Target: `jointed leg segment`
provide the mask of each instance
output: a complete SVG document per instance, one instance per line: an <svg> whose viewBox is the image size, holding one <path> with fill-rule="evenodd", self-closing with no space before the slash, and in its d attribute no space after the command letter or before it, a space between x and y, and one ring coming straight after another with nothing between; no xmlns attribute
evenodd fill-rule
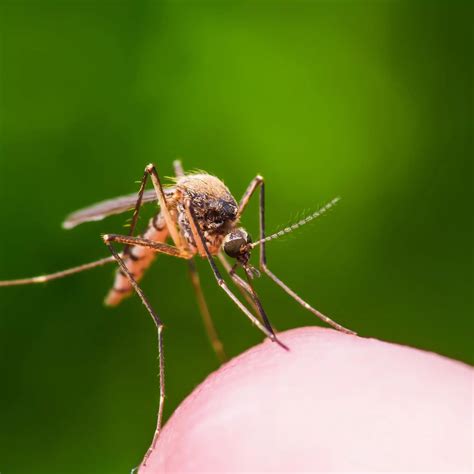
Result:
<svg viewBox="0 0 474 474"><path fill-rule="evenodd" d="M258 316L258 309L251 295L252 293L250 288L246 281L241 278L235 271L234 267L229 263L223 253L219 251L218 258L219 260L226 271L232 279L234 283L237 287L248 303L252 308Z"/></svg>
<svg viewBox="0 0 474 474"><path fill-rule="evenodd" d="M332 327L342 332L349 334L357 334L353 331L348 329L337 323L314 308L301 298L295 292L279 279L276 275L271 272L267 266L265 243L263 240L265 237L265 204L264 179L260 176L256 176L247 189L240 203L239 212L240 216L248 203L252 195L260 185L259 205L260 221L260 235L259 239L261 240L260 249L260 256L259 261L261 270L266 274L289 295L305 308Z"/></svg>
<svg viewBox="0 0 474 474"><path fill-rule="evenodd" d="M159 176L156 169L155 165L149 164L145 169L146 173L150 174L152 181L154 187L156 192L160 207L166 222L169 231L175 246L181 249L185 247L185 245L179 232L177 228L176 222L170 214Z"/></svg>
<svg viewBox="0 0 474 474"><path fill-rule="evenodd" d="M14 286L44 283L78 273L104 265L108 263L114 262L114 258L111 256L92 262L88 263L75 267L53 273L34 277L11 280L0 281L0 287Z"/></svg>
<svg viewBox="0 0 474 474"><path fill-rule="evenodd" d="M142 465L146 465L147 460L155 446L157 440L161 430L165 395L164 361L163 346L163 339L162 335L163 327L163 323L150 304L144 293L128 269L122 258L114 248L111 242L115 241L119 242L119 239L110 239L110 235L104 235L103 238L105 244L109 249L119 266L124 275L126 276L134 288L153 320L157 329L158 347L159 373L159 403L157 417L157 423L151 446L148 450L142 462ZM129 244L131 242L124 242Z"/></svg>
<svg viewBox="0 0 474 474"><path fill-rule="evenodd" d="M201 230L197 222L191 202L188 199L185 203L185 207L193 236L196 242L199 241L204 251L218 284L239 308L251 321L261 331L269 338L288 351L288 347L283 344L277 337L270 326L270 329L261 323L259 319L254 316L242 303L229 288L219 271L215 262L208 248Z"/></svg>
<svg viewBox="0 0 474 474"><path fill-rule="evenodd" d="M102 239L106 242L115 242L127 245L146 247L155 252L166 254L171 256L185 259L189 259L192 256L189 251L180 249L165 243L157 242L139 237L116 234L105 234Z"/></svg>
<svg viewBox="0 0 474 474"><path fill-rule="evenodd" d="M190 259L188 263L189 267L189 272L192 284L195 292L198 305L207 334L213 349L220 363L225 363L228 359L221 341L218 335L215 327L208 307L202 289L199 276L194 259Z"/></svg>
<svg viewBox="0 0 474 474"><path fill-rule="evenodd" d="M112 244L115 242L126 245L124 254L129 246L141 246L146 247L155 252L164 253L173 256L181 258L189 259L191 255L183 245L175 223L170 214L158 174L154 165L148 165L145 170L141 183L131 223L130 235L107 234L103 236L104 243L109 249L120 268L122 273L128 279L143 303L154 322L157 329L158 345L159 373L159 403L157 417L157 424L151 445L144 457L141 465L146 465L147 460L154 448L158 439L161 429L163 413L165 394L164 361L162 332L163 328L163 323L152 307L144 293L131 273L128 269L122 257L115 249ZM176 246L176 247L163 243L153 241L132 235L135 229L146 183L148 174L150 175L155 189L160 206L171 236Z"/></svg>
<svg viewBox="0 0 474 474"><path fill-rule="evenodd" d="M227 361L228 359L225 353L223 345L219 337L211 316L201 285L198 271L195 263L194 258L190 258L188 262L189 275L194 289L198 305L205 329L209 340L220 363ZM185 175L180 161L176 160L173 164L176 177L181 177Z"/></svg>

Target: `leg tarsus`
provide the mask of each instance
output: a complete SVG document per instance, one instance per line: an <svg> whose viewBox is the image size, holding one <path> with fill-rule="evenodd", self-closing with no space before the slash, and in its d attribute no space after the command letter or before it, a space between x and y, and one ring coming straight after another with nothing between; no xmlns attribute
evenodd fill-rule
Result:
<svg viewBox="0 0 474 474"><path fill-rule="evenodd" d="M241 214L249 202L250 198L260 185L259 206L259 212L260 242L260 255L259 259L260 263L260 269L265 273L288 294L291 296L306 309L310 311L327 324L340 331L348 334L355 335L355 332L346 328L332 320L314 308L301 298L275 275L269 270L267 266L265 242L265 185L263 177L257 176L251 183L244 194L240 204L239 215Z"/></svg>
<svg viewBox="0 0 474 474"><path fill-rule="evenodd" d="M156 444L158 438L161 431L165 394L164 362L163 347L163 339L162 335L163 327L163 323L151 306L143 291L131 274L122 258L114 248L109 238L111 236L107 234L103 236L104 242L112 254L120 268L129 280L154 322L157 329L158 345L159 373L159 403L157 417L157 423L151 446L146 453L141 465L145 465Z"/></svg>
<svg viewBox="0 0 474 474"><path fill-rule="evenodd" d="M201 245L204 252L204 256L207 258L218 284L249 319L268 337L273 341L279 342L278 341L274 333L268 330L248 309L235 295L229 288L222 277L218 268L206 244L206 242L197 222L190 200L185 200L185 206L190 225L191 230L196 243ZM285 347L281 342L282 347Z"/></svg>
<svg viewBox="0 0 474 474"><path fill-rule="evenodd" d="M270 271L266 265L261 266L261 270L267 275L279 286L289 295L294 299L302 306L330 326L339 331L352 335L356 335L356 332L346 328L331 319L311 306L304 300L300 297L290 288L277 277L274 273Z"/></svg>

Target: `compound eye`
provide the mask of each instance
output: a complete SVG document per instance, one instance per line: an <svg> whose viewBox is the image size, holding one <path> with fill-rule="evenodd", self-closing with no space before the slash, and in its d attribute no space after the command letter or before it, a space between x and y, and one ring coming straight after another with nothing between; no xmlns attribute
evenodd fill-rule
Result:
<svg viewBox="0 0 474 474"><path fill-rule="evenodd" d="M229 257L236 258L240 255L242 246L244 246L246 243L245 239L239 237L239 238L232 239L225 242L224 246L224 250L225 252Z"/></svg>

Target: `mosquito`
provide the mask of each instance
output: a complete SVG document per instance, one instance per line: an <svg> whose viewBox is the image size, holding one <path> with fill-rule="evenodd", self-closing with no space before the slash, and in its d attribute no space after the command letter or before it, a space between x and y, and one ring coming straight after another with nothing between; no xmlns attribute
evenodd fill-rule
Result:
<svg viewBox="0 0 474 474"><path fill-rule="evenodd" d="M54 273L25 279L0 281L0 287L41 283L61 278L113 262L118 265L114 283L105 299L105 305L115 306L135 291L153 320L157 330L159 370L159 399L156 428L151 445L144 457L141 466L145 465L155 446L161 430L165 395L163 344L163 323L139 285L140 280L157 255L161 253L186 260L200 311L208 337L217 356L221 362L226 361L226 355L212 320L201 286L194 258L198 256L207 259L218 285L257 328L267 337L285 350L290 350L277 336L263 307L252 281L261 272L265 274L301 305L333 328L349 334L357 334L340 325L314 308L294 292L268 268L265 247L266 243L298 228L323 214L336 204L339 198L335 198L317 211L276 233L266 236L265 229L265 180L259 174L252 180L238 203L224 183L216 177L203 172L185 173L180 161L174 161L175 174L174 183L164 188L154 164L146 165L137 194L128 195L101 202L73 213L66 218L63 227L69 229L86 222L102 220L106 217L133 209L129 234L102 234L103 241L112 255L90 263ZM253 243L249 234L240 224L240 220L251 198L259 189L259 239ZM155 201L159 206L159 211L151 218L145 231L140 235L134 236L142 204ZM215 261L217 257L237 288L242 293L252 310L247 307L228 286ZM251 250L260 246L259 271L250 264ZM153 190L145 190L148 178L152 179ZM240 267L243 271L243 278L236 273ZM124 246L120 252L116 248L117 243ZM232 259L233 265L228 261L228 257Z"/></svg>

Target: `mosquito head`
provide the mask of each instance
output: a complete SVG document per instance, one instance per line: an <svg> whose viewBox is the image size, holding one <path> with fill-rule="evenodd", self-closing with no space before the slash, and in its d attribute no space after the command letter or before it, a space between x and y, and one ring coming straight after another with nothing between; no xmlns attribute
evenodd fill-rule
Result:
<svg viewBox="0 0 474 474"><path fill-rule="evenodd" d="M252 241L250 236L245 229L241 228L237 228L228 233L225 237L222 245L225 253L230 257L235 258L242 263L247 263L249 259L250 255L250 245Z"/></svg>

